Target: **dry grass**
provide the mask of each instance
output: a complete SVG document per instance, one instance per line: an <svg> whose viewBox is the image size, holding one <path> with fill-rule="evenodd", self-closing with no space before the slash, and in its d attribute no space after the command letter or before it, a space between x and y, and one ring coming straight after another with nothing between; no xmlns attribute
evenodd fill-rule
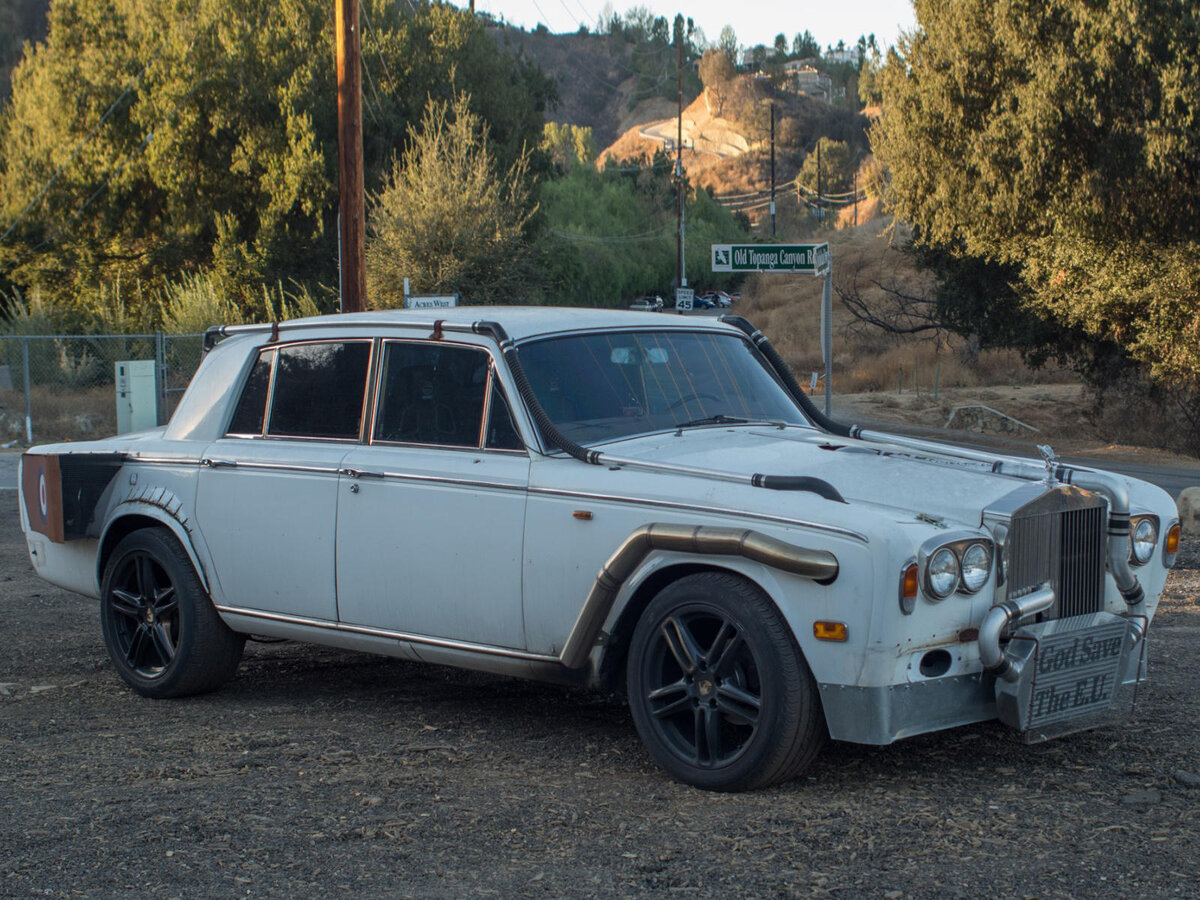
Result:
<svg viewBox="0 0 1200 900"><path fill-rule="evenodd" d="M896 390L902 378L905 391L912 389L917 378L922 389L931 389L937 381L940 388L1079 382L1071 372L1054 366L1038 370L1027 367L1015 351L987 351L971 354L964 338L931 332L907 336L893 335L858 322L839 301L835 287L856 271L860 292L869 300L883 300L884 292L870 283L877 282L917 296L932 288L929 278L916 271L885 230L886 220L874 220L862 226L817 234L813 240L829 240L834 262L835 284L833 316L834 337L833 390L838 393ZM760 274L751 277L743 290L745 300L740 310L768 335L777 349L797 374L823 370L819 339L821 279L805 275Z"/></svg>
<svg viewBox="0 0 1200 900"><path fill-rule="evenodd" d="M94 439L115 434L117 429L115 390L112 384L90 388L51 388L36 386L32 389L31 406L35 443L41 443ZM24 406L24 394L20 391L0 391L0 444L15 439L23 443L25 435Z"/></svg>

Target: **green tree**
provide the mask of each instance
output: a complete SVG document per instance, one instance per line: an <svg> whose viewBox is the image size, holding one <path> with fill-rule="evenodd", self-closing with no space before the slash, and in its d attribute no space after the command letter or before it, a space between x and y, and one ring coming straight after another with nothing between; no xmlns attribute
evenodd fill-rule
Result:
<svg viewBox="0 0 1200 900"><path fill-rule="evenodd" d="M410 140L402 158L396 160L379 193L373 197L368 222L367 265L368 295L372 306L384 308L403 307L403 279L409 276L414 293L461 293L469 303L528 303L534 282L528 226L533 213L526 180L528 156L522 156L506 171L498 170L488 144L488 126L471 111L465 94L450 105L431 99L422 122Z"/></svg>
<svg viewBox="0 0 1200 900"><path fill-rule="evenodd" d="M12 102L0 119L0 276L24 290L38 285L48 300L81 298L119 280L135 302L151 303L156 290L190 272L201 272L245 309L258 307L263 283L333 284L336 280L336 117L332 6L324 0L54 0L46 41L32 48L14 74ZM529 63L504 55L476 18L445 4L402 6L382 0L363 1L364 149L368 190L377 186L411 124L418 121L428 98L450 100L461 90L470 91L472 110L486 120L496 162L505 169L540 140L545 105L553 95L552 85Z"/></svg>
<svg viewBox="0 0 1200 900"><path fill-rule="evenodd" d="M1024 308L1099 342L1110 340L1125 348L1160 380L1195 391L1200 385L1200 169L1200 7L1168 0L1098 4L1081 0L999 3L989 0L915 0L918 27L901 41L880 74L884 115L872 131L873 145L891 172L890 199L898 215L915 225L925 243L1012 268Z"/></svg>
<svg viewBox="0 0 1200 900"><path fill-rule="evenodd" d="M820 48L814 37L810 31L806 30L802 33L797 33L794 38L792 45L792 57L800 59L818 57L820 54Z"/></svg>
<svg viewBox="0 0 1200 900"><path fill-rule="evenodd" d="M788 43L786 37L782 32L775 36L773 47L773 54L776 59L780 61L786 59L788 52Z"/></svg>
<svg viewBox="0 0 1200 900"><path fill-rule="evenodd" d="M819 189L823 195L842 193L851 190L853 177L851 151L847 143L822 137L817 141L820 148L820 182ZM798 184L810 192L816 192L818 188L818 153L815 146L804 159L798 177Z"/></svg>
<svg viewBox="0 0 1200 900"><path fill-rule="evenodd" d="M576 167L565 177L540 184L540 199L544 228L540 250L547 294L555 304L617 305L648 292L666 294L676 275L676 192L669 158L660 151L649 163L628 161L599 172L591 167ZM715 275L709 271L709 249L712 243L743 241L748 235L730 211L711 199L705 190L687 192L686 274L690 285L729 286L732 276Z"/></svg>
<svg viewBox="0 0 1200 900"><path fill-rule="evenodd" d="M568 123L547 122L544 127L540 149L547 154L560 173L568 172L577 165L589 165L595 160L596 152L592 128L587 126L579 126Z"/></svg>
<svg viewBox="0 0 1200 900"><path fill-rule="evenodd" d="M10 79L12 70L20 59L25 41L36 41L44 37L46 26L46 16L49 0L0 0L0 105L7 100L10 92Z"/></svg>

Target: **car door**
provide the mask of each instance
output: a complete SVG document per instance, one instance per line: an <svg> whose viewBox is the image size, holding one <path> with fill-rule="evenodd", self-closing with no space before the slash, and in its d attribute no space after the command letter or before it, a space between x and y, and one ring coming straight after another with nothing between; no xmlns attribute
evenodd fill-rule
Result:
<svg viewBox="0 0 1200 900"><path fill-rule="evenodd" d="M199 478L196 517L213 562L217 603L225 608L325 621L336 621L335 536L339 475L344 456L363 437L367 381L373 344L368 340L300 342L264 348L252 366L225 436L208 446Z"/></svg>
<svg viewBox="0 0 1200 900"><path fill-rule="evenodd" d="M339 618L342 623L426 637L510 648L525 647L521 602L521 567L529 456L514 427L511 412L486 349L450 342L387 340L381 345L377 397L370 445L355 448L343 459L337 518L337 589Z"/></svg>

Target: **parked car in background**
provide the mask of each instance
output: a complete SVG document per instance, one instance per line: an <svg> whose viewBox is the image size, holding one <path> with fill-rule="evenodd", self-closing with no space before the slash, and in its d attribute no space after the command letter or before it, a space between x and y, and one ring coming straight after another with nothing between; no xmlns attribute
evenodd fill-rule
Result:
<svg viewBox="0 0 1200 900"><path fill-rule="evenodd" d="M660 295L652 294L648 294L635 303L642 304L636 308L660 312L664 310L664 300ZM631 309L635 307L631 304Z"/></svg>
<svg viewBox="0 0 1200 900"><path fill-rule="evenodd" d="M711 309L715 308L716 304L714 297L711 293L705 293L701 294L696 294L693 299L693 308L698 309Z"/></svg>
<svg viewBox="0 0 1200 900"><path fill-rule="evenodd" d="M653 758L675 778L707 789L742 790L779 782L805 770L827 738L875 745L996 717L1032 741L1127 717L1146 664L1147 631L1178 547L1179 523L1172 498L1150 484L1076 465L1001 456L842 425L817 410L765 337L741 317L665 317L582 309L460 307L446 310L374 312L209 330L203 362L167 427L102 440L34 447L21 458L20 516L33 568L47 581L98 600L104 643L118 675L140 695L169 698L215 690L235 674L247 635L302 640L425 662L626 692L634 724Z"/></svg>

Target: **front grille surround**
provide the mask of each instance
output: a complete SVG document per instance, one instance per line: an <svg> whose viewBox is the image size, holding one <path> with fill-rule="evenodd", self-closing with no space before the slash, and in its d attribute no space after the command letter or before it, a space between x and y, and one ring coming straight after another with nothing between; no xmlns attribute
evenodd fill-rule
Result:
<svg viewBox="0 0 1200 900"><path fill-rule="evenodd" d="M1104 497L1074 486L1060 485L1047 489L1046 485L1028 485L984 512L984 523L995 535L999 546L1002 572L997 599L1017 598L1049 582L1055 594L1055 603L1041 618L1046 619L1066 618L1104 610L1104 601L1108 507Z"/></svg>

